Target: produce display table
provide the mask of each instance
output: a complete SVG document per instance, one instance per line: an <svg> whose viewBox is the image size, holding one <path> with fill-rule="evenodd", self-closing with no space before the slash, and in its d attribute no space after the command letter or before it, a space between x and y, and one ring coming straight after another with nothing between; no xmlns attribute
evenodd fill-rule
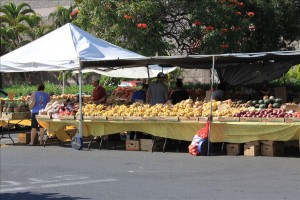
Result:
<svg viewBox="0 0 300 200"><path fill-rule="evenodd" d="M242 143L259 140L272 140L277 141L300 140L300 122L287 123L285 122L222 122L214 121L212 124L210 138L211 142L219 142ZM90 136L88 135L99 136L108 135L126 131L133 131L144 132L155 136L179 140L191 141L198 130L205 126L205 122L181 122L159 121L111 121L83 120L83 136ZM47 128L49 132L54 133L63 127L70 125L75 125L78 129L79 121L77 120L46 119L38 118L38 122L45 128Z"/></svg>
<svg viewBox="0 0 300 200"><path fill-rule="evenodd" d="M10 129L12 125L17 125L15 124L26 126L31 126L31 119L24 119L12 120L4 118L3 117L0 121L0 127L2 127L2 133L0 139L0 141L3 137L4 139L4 134L7 134L9 138L10 138L13 143L14 146L14 141L10 135ZM5 127L7 128L7 132L3 131L4 126Z"/></svg>

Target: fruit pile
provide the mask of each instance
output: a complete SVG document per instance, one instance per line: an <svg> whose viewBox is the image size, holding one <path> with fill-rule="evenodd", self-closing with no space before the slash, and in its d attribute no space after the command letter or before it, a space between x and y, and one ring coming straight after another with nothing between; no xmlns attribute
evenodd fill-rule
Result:
<svg viewBox="0 0 300 200"><path fill-rule="evenodd" d="M119 104L117 105L123 104L127 104L131 102L132 95L136 90L136 88L134 87L121 87L119 86L113 91L110 97L108 97L107 102L107 103L112 104Z"/></svg>
<svg viewBox="0 0 300 200"><path fill-rule="evenodd" d="M210 107L212 104L212 116L216 117L220 116L225 117L260 117L266 118L289 117L300 117L298 112L291 111L287 111L284 109L279 109L267 108L269 109L255 108L254 106L246 107L245 106L237 108L229 106L231 101L224 101L228 103L226 103L219 101L212 101L212 103L209 102L195 101L188 99L174 105L168 104L159 104L152 106L148 104L136 103L129 105L102 105L88 104L83 107L83 116L127 116L145 117L162 116L171 117L175 116L192 117L206 117L210 115ZM224 106L225 103L226 105L225 109L220 109L220 106Z"/></svg>

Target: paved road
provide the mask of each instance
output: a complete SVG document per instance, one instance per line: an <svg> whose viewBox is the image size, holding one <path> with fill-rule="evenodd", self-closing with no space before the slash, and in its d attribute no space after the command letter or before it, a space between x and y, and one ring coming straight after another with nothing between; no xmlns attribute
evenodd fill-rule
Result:
<svg viewBox="0 0 300 200"><path fill-rule="evenodd" d="M0 199L51 199L74 200L80 199L127 200L147 200L166 199L170 200L207 199L293 199L298 199L300 195L300 158L284 157L262 157L228 156L193 157L186 153L164 152L132 152L121 150L98 150L95 144L91 150L86 149L79 151L72 149L69 145L59 146L55 143L46 147L18 145L14 146L9 145L1 147L1 172ZM1 140L1 143L10 143L10 140Z"/></svg>

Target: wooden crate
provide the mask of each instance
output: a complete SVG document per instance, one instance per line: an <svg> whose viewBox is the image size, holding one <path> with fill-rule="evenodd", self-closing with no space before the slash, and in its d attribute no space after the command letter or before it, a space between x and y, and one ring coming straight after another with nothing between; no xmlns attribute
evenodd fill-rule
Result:
<svg viewBox="0 0 300 200"><path fill-rule="evenodd" d="M296 122L300 122L300 118L285 118L285 122L290 123Z"/></svg>
<svg viewBox="0 0 300 200"><path fill-rule="evenodd" d="M138 140L126 140L126 150L129 151L140 151L140 141Z"/></svg>
<svg viewBox="0 0 300 200"><path fill-rule="evenodd" d="M2 112L2 114L1 118L4 120L16 120L27 119L31 119L31 112L19 112L15 113L13 112L9 113L5 112Z"/></svg>
<svg viewBox="0 0 300 200"><path fill-rule="evenodd" d="M106 121L107 119L107 117L105 116L83 116L84 121L85 120L89 120L102 121ZM79 120L79 116L76 116L76 119Z"/></svg>
<svg viewBox="0 0 300 200"><path fill-rule="evenodd" d="M199 118L197 117L188 117L180 116L179 119L179 121L184 122L195 122L199 121Z"/></svg>
<svg viewBox="0 0 300 200"><path fill-rule="evenodd" d="M238 117L218 117L218 121L223 122L239 122L240 120L240 118Z"/></svg>
<svg viewBox="0 0 300 200"><path fill-rule="evenodd" d="M142 117L136 116L126 116L125 118L124 116L124 121L142 121Z"/></svg>
<svg viewBox="0 0 300 200"><path fill-rule="evenodd" d="M226 145L227 155L241 155L242 149L242 144L240 144L230 143Z"/></svg>
<svg viewBox="0 0 300 200"><path fill-rule="evenodd" d="M245 144L244 147L244 155L247 156L259 156L261 152L261 148L260 145Z"/></svg>
<svg viewBox="0 0 300 200"><path fill-rule="evenodd" d="M255 117L240 117L240 122L261 122L261 118Z"/></svg>
<svg viewBox="0 0 300 200"><path fill-rule="evenodd" d="M75 118L75 116L73 115L59 115L59 119L62 120L74 120Z"/></svg>
<svg viewBox="0 0 300 200"><path fill-rule="evenodd" d="M283 118L262 118L262 122L283 122L286 120Z"/></svg>
<svg viewBox="0 0 300 200"><path fill-rule="evenodd" d="M107 120L110 121L124 121L124 117L122 116L107 116Z"/></svg>

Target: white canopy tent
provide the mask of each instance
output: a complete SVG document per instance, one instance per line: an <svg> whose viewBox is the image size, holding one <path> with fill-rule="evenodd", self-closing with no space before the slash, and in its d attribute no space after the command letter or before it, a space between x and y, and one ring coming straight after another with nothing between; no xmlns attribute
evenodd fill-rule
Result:
<svg viewBox="0 0 300 200"><path fill-rule="evenodd" d="M126 59L132 58L137 59L147 58L141 55L117 46L95 37L76 26L69 23L61 27L26 45L0 57L0 73L21 72L50 71L56 71L79 70L79 80L80 108L82 107L82 100L81 96L82 92L82 62L111 60ZM131 77L135 76L136 77L141 78L145 77L145 72L147 72L147 79L149 75L153 76L154 71L151 75L147 67L161 71L164 69L155 64L150 66L146 65L134 64L126 65L111 66L105 66L106 69L114 70L115 68L118 74L116 76L126 77L129 73L120 69L135 67L131 72ZM81 136L82 134L82 119L79 128ZM82 115L82 109L80 109L80 117ZM169 70L174 70L174 67Z"/></svg>
<svg viewBox="0 0 300 200"><path fill-rule="evenodd" d="M79 70L81 61L98 61L122 59L134 58L138 59L141 58L145 58L144 56L117 46L95 37L76 26L69 23L34 41L9 53L2 56L0 61L0 72L23 72L46 71L56 71ZM139 67L143 66L145 68L134 68L138 70L136 73L138 76L138 71L145 71L146 67L145 65L133 65L129 66L125 65L116 67L116 69L131 67ZM151 67L162 70L158 65L152 65ZM115 69L112 66L111 69Z"/></svg>
<svg viewBox="0 0 300 200"><path fill-rule="evenodd" d="M113 69L113 70L105 68L98 68L86 69L82 70L82 73L85 73L92 72L111 77L122 78L132 78L134 79L141 78L143 79L156 77L159 72L169 73L175 70L177 68L175 67L168 67L164 68L160 67L156 67L155 65L150 65L148 71L147 67L137 67L129 68ZM79 71L77 70L73 72L75 73L79 73Z"/></svg>

